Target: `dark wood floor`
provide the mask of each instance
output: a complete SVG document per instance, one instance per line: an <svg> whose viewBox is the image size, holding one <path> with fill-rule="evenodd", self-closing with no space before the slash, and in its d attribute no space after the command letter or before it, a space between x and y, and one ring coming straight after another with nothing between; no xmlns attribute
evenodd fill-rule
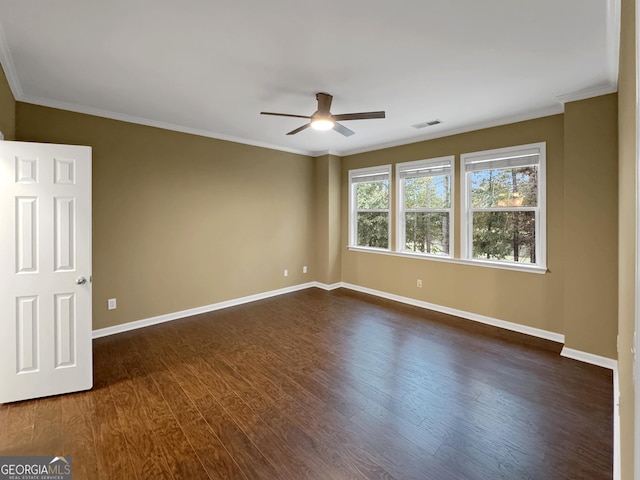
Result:
<svg viewBox="0 0 640 480"><path fill-rule="evenodd" d="M560 357L555 345L537 340L530 346L523 336L344 290L331 291L308 290L94 341L95 385L93 391L0 406L0 455L73 455L74 480L85 479L343 479L612 479L612 372Z"/></svg>

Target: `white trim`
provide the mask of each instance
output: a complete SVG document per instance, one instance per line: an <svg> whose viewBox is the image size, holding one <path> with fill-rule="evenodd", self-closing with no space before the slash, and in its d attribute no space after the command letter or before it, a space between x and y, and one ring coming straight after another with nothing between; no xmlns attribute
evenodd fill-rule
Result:
<svg viewBox="0 0 640 480"><path fill-rule="evenodd" d="M442 130L437 133L388 142L355 149L333 150L322 150L316 151L291 148L246 139L159 121L102 110L66 102L61 102L24 94L4 35L4 31L0 23L0 63L3 68L15 100L21 102L107 118L211 138L219 139L281 151L315 157L329 154L339 156L345 156L373 151L385 148L416 143L431 139L440 138L462 133L539 118L564 112L562 105L555 106L530 112L523 112L516 115L503 117L479 122L454 129Z"/></svg>
<svg viewBox="0 0 640 480"><path fill-rule="evenodd" d="M319 282L313 282L313 286L328 291L329 291L335 290L343 287L342 283L340 282L332 284L326 284Z"/></svg>
<svg viewBox="0 0 640 480"><path fill-rule="evenodd" d="M116 334L141 328L184 318L244 304L306 289L318 285L315 281L307 283L238 298L209 305L171 313L105 328L93 330L93 339Z"/></svg>
<svg viewBox="0 0 640 480"><path fill-rule="evenodd" d="M250 145L314 157L330 154L338 156L345 156L373 151L396 146L406 145L467 132L535 119L557 114L564 113L562 105L555 106L530 112L525 112L515 115L483 121L453 129L443 130L436 133L373 145L357 149L329 150L316 151L290 148L245 139L158 121L92 108L65 102L60 102L39 97L24 95L3 32L2 26L0 23L0 63L3 67L9 84L16 101L96 116L159 128Z"/></svg>
<svg viewBox="0 0 640 480"><path fill-rule="evenodd" d="M519 263L513 263L482 260L476 259L470 260L438 255L422 253L389 251L382 249L378 249L367 247L347 247L348 250L356 252L380 254L409 258L449 263L463 265L478 267L499 269L538 274L545 274L549 272L548 269L529 264Z"/></svg>
<svg viewBox="0 0 640 480"><path fill-rule="evenodd" d="M449 182L450 186L449 195L449 199L450 207L445 209L429 209L432 211L441 211L449 214L449 253L443 256L447 258L453 257L455 247L454 243L455 239L454 231L455 217L455 182L456 176L455 163L455 155L450 155L441 157L398 163L395 166L395 182L396 190L395 221L396 226L395 247L394 251L398 253L416 253L419 255L422 253L404 251L403 249L406 242L406 235L405 220L404 183L400 177L402 171L412 168L429 167L427 166L446 161L449 161ZM433 255L431 254L422 254L423 255Z"/></svg>
<svg viewBox="0 0 640 480"><path fill-rule="evenodd" d="M621 28L621 0L607 0L606 29L606 41L608 65L606 74L608 79L606 83L557 96L557 100L563 105L567 103L617 92L618 88L619 59Z"/></svg>
<svg viewBox="0 0 640 480"><path fill-rule="evenodd" d="M184 318L227 308L315 287L328 291L343 288L434 311L455 316L480 323L564 344L565 336L561 334L465 311L373 289L343 282L328 284L314 281L306 283L238 298L209 305L171 313L114 326L93 330L92 338L95 339ZM569 348L563 347L561 356L613 370L617 380L617 361L609 358L596 355ZM614 386L614 392L620 397L617 382ZM618 402L614 401L614 405L618 407Z"/></svg>
<svg viewBox="0 0 640 480"><path fill-rule="evenodd" d="M574 349L568 348L564 346L561 352L561 356L597 366L599 366L611 370L615 370L617 367L617 360L606 357L593 354Z"/></svg>
<svg viewBox="0 0 640 480"><path fill-rule="evenodd" d="M317 156L318 152L281 146L234 136L184 126L110 111L81 105L69 102L48 99L36 96L24 94L15 67L5 36L3 27L0 22L0 61L11 90L16 101L68 111L121 121L190 134L269 149L309 156Z"/></svg>
<svg viewBox="0 0 640 480"><path fill-rule="evenodd" d="M451 315L508 330L564 344L565 339L564 335L557 333L523 325L510 322L490 317L418 300L411 298L388 293L348 283L343 283L341 287L398 302L431 310Z"/></svg>
<svg viewBox="0 0 640 480"><path fill-rule="evenodd" d="M315 287L328 291L344 288L402 303L456 316L462 318L505 329L564 344L565 339L564 335L548 331L514 323L414 299L384 292L343 282L331 284L326 284L319 282L310 282L293 286L221 302L209 305L171 313L114 326L93 330L92 338L95 339L184 318L244 304L310 288Z"/></svg>
<svg viewBox="0 0 640 480"><path fill-rule="evenodd" d="M522 153L528 154L535 149L538 153L538 174L537 211L535 229L536 240L535 245L537 262L534 266L542 270L547 271L547 237L546 226L547 220L546 209L546 142L540 142L529 144L460 154L460 184L461 196L460 219L460 253L461 259L471 262L485 262L484 260L472 257L472 244L473 240L472 225L472 216L473 210L470 205L469 190L469 179L467 173L466 163L475 158L486 160L491 157L516 156ZM511 265L519 265L519 263L491 261L493 263L503 263Z"/></svg>
<svg viewBox="0 0 640 480"><path fill-rule="evenodd" d="M621 0L607 0L608 5L607 14L607 40L609 67L608 75L609 79L609 85L617 91L619 75L619 62L621 35Z"/></svg>
<svg viewBox="0 0 640 480"><path fill-rule="evenodd" d="M564 104L572 102L600 96L617 92L617 83L613 85L608 83L592 87L560 95L556 97L559 102L564 105Z"/></svg>
<svg viewBox="0 0 640 480"><path fill-rule="evenodd" d="M564 344L565 335L472 313L380 291L343 282L328 284L313 281L308 283L248 296L205 306L158 316L111 327L93 330L92 339L108 336L213 311L315 287L328 291L344 288L379 297L459 317L465 319L505 329ZM613 369L614 439L614 480L620 480L620 448L619 385L617 361L564 347L560 355L580 361Z"/></svg>
<svg viewBox="0 0 640 480"><path fill-rule="evenodd" d="M357 210L356 191L354 187L357 183L353 181L354 178L369 175L387 175L389 195L387 209L376 209L376 211L385 212L388 214L388 245L387 249L360 246L360 248L371 249L382 251L391 251L392 245L392 232L391 228L392 218L391 210L392 205L393 185L392 168L391 164L348 170L348 210L349 214L348 225L348 233L349 245L356 246L357 238L357 219L356 214ZM376 180L380 182L385 180Z"/></svg>
<svg viewBox="0 0 640 480"><path fill-rule="evenodd" d="M9 85L15 100L21 100L24 96L22 88L18 78L11 54L8 45L4 31L4 27L0 21L0 63L2 66Z"/></svg>
<svg viewBox="0 0 640 480"><path fill-rule="evenodd" d="M47 99L29 95L21 95L17 100L26 103L48 107L120 121L147 126L221 140L269 149L308 156L314 156L315 152L307 150L292 148L248 139L185 126L131 115L119 113L101 109L79 105L73 103Z"/></svg>
<svg viewBox="0 0 640 480"><path fill-rule="evenodd" d="M420 136L407 138L400 140L382 143L355 149L349 149L337 151L329 151L330 154L344 157L357 154L380 150L393 147L418 143L426 141L489 128L542 118L563 113L564 109L560 103L551 107L529 112L526 112L511 116L501 117L490 120L477 122L472 124L446 130L439 130L438 132Z"/></svg>

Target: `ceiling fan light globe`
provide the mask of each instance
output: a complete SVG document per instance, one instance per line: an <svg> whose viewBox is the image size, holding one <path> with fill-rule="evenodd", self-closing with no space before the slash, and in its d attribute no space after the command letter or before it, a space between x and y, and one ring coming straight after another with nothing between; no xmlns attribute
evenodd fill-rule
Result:
<svg viewBox="0 0 640 480"><path fill-rule="evenodd" d="M323 131L329 130L333 128L335 124L334 121L327 119L316 119L311 122L311 126L316 130Z"/></svg>

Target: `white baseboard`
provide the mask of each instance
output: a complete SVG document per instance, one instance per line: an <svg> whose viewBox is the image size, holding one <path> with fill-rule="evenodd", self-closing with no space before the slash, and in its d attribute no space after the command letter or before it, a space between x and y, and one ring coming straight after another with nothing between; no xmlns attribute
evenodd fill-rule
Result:
<svg viewBox="0 0 640 480"><path fill-rule="evenodd" d="M352 284L342 282L331 284L326 284L319 282L310 282L302 284L243 297L200 307L180 311L109 327L93 330L93 339L98 338L175 320L191 316L210 312L302 290L313 287L329 291L340 288L344 288L403 303L451 315L516 332L564 344L565 340L564 335L557 333L514 323L486 316L451 308ZM561 355L566 357L614 370L617 366L616 360L563 347Z"/></svg>
<svg viewBox="0 0 640 480"><path fill-rule="evenodd" d="M319 282L314 282L314 286L322 289L327 291L331 291L343 287L343 283L341 282L336 283L332 284L327 284Z"/></svg>
<svg viewBox="0 0 640 480"><path fill-rule="evenodd" d="M497 319L417 300L342 282L341 287L380 297L452 315L490 325L542 338L564 344L565 340L564 335ZM620 424L619 410L620 392L619 394L618 362L612 359L564 347L560 355L576 360L613 370L614 439L614 449L613 480L621 480Z"/></svg>
<svg viewBox="0 0 640 480"><path fill-rule="evenodd" d="M175 320L243 304L305 289L315 287L328 291L344 288L435 311L514 331L557 342L564 343L564 335L476 314L417 300L347 283L340 282L332 284L326 284L318 282L307 283L230 300L204 306L171 313L114 326L93 330L93 339L98 338Z"/></svg>
<svg viewBox="0 0 640 480"><path fill-rule="evenodd" d="M564 346L561 352L561 356L609 369L615 371L617 368L617 360L573 349Z"/></svg>
<svg viewBox="0 0 640 480"><path fill-rule="evenodd" d="M268 298L302 290L316 286L316 281L307 283L270 291L239 298L221 302L209 305L171 313L105 328L94 330L92 336L93 339L146 327L187 317L210 312L230 307L248 303Z"/></svg>
<svg viewBox="0 0 640 480"><path fill-rule="evenodd" d="M342 287L399 302L467 319L481 323L545 339L559 343L564 344L565 339L564 335L557 333L493 318L486 316L460 310L405 297L347 283L343 283Z"/></svg>
<svg viewBox="0 0 640 480"><path fill-rule="evenodd" d="M94 330L92 335L94 339L196 315L226 308L315 287L328 291L344 288L402 303L452 315L485 324L564 344L565 340L564 335L540 329L493 318L456 309L355 285L342 282L331 284L326 284L319 282L310 282L302 284L230 300L209 305L162 315L111 327ZM564 347L561 352L562 356L613 370L614 386L614 466L614 480L620 480L621 471L620 460L620 431L618 362L612 359Z"/></svg>

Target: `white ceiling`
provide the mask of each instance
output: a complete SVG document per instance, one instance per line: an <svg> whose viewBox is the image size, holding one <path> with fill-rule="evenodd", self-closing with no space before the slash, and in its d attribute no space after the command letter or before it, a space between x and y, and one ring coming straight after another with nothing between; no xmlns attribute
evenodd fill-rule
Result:
<svg viewBox="0 0 640 480"><path fill-rule="evenodd" d="M620 0L326 0L319 2L304 0L113 0L0 0L0 59L17 100L284 150L315 155L328 152L343 155L561 112L562 102L616 91ZM388 118L343 122L357 134L346 138L334 131L322 132L308 129L292 137L284 134L306 122L304 119L259 116L260 110L308 115L316 110L315 92L333 94L333 114L385 110ZM410 125L438 118L443 124L416 131Z"/></svg>

